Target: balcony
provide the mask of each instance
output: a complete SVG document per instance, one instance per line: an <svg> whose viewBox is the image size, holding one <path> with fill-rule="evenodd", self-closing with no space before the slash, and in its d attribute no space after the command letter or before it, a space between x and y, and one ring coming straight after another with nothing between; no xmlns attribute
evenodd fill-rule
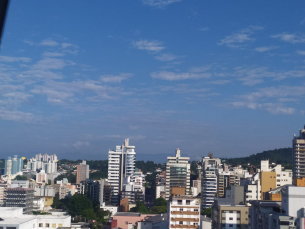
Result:
<svg viewBox="0 0 305 229"><path fill-rule="evenodd" d="M199 212L197 211L171 211L171 214L186 215L199 215Z"/></svg>
<svg viewBox="0 0 305 229"><path fill-rule="evenodd" d="M170 227L173 228L199 228L199 226L198 225L194 226L196 225L174 225L172 223Z"/></svg>
<svg viewBox="0 0 305 229"><path fill-rule="evenodd" d="M199 219L197 218L179 218L173 217L172 216L171 221L177 221L192 222L199 222Z"/></svg>

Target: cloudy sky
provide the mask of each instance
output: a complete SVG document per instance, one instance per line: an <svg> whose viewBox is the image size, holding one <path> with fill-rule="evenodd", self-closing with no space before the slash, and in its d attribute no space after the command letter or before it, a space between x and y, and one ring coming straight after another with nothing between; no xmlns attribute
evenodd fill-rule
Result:
<svg viewBox="0 0 305 229"><path fill-rule="evenodd" d="M225 157L245 156L266 150L291 146L292 137L304 125L305 106L305 1L252 1L152 0L135 0L47 1L35 0L23 1L11 0L0 52L0 156L16 155L30 157L37 153L55 153L61 158L107 159L108 150L123 143L125 138L130 138L130 144L135 146L139 158L166 160L166 156L174 154L175 149L179 147L183 155L198 159L210 152L216 156Z"/></svg>

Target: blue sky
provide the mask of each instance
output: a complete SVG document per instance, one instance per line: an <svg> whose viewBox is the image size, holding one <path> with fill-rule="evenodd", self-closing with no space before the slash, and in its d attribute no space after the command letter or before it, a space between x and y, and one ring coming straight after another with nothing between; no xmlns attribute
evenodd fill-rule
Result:
<svg viewBox="0 0 305 229"><path fill-rule="evenodd" d="M107 159L108 150L123 143L125 138L130 137L130 144L135 145L138 155L147 155L148 159L163 161L179 147L183 155L198 159L210 152L216 156L225 157L245 156L265 150L291 146L292 136L304 125L305 69L305 3L301 1L213 1L191 0L147 0L37 1L20 1L12 0L9 9L0 54L0 153L2 157L15 154L30 157L37 153L55 153L61 158Z"/></svg>

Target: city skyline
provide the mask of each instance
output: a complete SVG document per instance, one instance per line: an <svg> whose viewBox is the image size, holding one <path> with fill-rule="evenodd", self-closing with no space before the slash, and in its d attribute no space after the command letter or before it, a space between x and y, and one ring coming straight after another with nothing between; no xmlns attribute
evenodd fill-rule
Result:
<svg viewBox="0 0 305 229"><path fill-rule="evenodd" d="M109 149L128 138L137 148L137 155L164 154L164 163L167 155L175 155L175 148L180 148L186 157L199 160L210 152L220 157L240 157L278 148L291 147L293 137L304 124L305 109L303 103L305 92L304 81L305 27L304 2L290 3L273 1L261 3L248 3L236 1L209 2L180 0L92 1L88 3L67 1L58 3L34 0L29 2L10 1L0 52L0 133L2 158L17 154L28 158L37 153L57 154L59 158L80 159L107 159Z"/></svg>

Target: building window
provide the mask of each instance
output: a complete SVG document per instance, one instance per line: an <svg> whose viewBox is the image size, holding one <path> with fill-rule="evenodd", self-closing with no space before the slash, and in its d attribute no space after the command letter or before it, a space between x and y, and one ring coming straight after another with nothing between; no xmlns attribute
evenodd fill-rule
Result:
<svg viewBox="0 0 305 229"><path fill-rule="evenodd" d="M225 220L226 218L227 217L222 217L222 220Z"/></svg>
<svg viewBox="0 0 305 229"><path fill-rule="evenodd" d="M47 228L51 227L50 226L49 223L46 223L45 226Z"/></svg>
<svg viewBox="0 0 305 229"><path fill-rule="evenodd" d="M58 227L62 227L62 224L58 224Z"/></svg>
<svg viewBox="0 0 305 229"><path fill-rule="evenodd" d="M178 205L182 205L182 200L178 200Z"/></svg>
<svg viewBox="0 0 305 229"><path fill-rule="evenodd" d="M229 217L229 220L233 220L233 217Z"/></svg>
<svg viewBox="0 0 305 229"><path fill-rule="evenodd" d="M183 225L183 221L179 221L179 224L182 225Z"/></svg>
<svg viewBox="0 0 305 229"><path fill-rule="evenodd" d="M190 200L186 200L186 205L190 205Z"/></svg>
<svg viewBox="0 0 305 229"><path fill-rule="evenodd" d="M233 211L229 211L229 213L233 213Z"/></svg>
<svg viewBox="0 0 305 229"><path fill-rule="evenodd" d="M39 227L43 227L43 223L39 223Z"/></svg>
<svg viewBox="0 0 305 229"><path fill-rule="evenodd" d="M193 210L196 212L198 212L198 209L196 208Z"/></svg>
<svg viewBox="0 0 305 229"><path fill-rule="evenodd" d="M233 227L233 224L229 224L229 227Z"/></svg>
<svg viewBox="0 0 305 229"><path fill-rule="evenodd" d="M183 208L180 208L180 211L183 211Z"/></svg>
<svg viewBox="0 0 305 229"><path fill-rule="evenodd" d="M56 223L52 223L52 228L56 228Z"/></svg>

